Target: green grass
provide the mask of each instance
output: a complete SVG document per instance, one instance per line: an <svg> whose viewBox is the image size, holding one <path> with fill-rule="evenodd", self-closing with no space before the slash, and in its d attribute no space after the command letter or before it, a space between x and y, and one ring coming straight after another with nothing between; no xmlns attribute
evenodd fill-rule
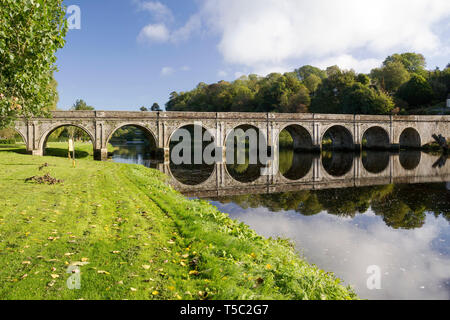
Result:
<svg viewBox="0 0 450 320"><path fill-rule="evenodd" d="M298 256L288 241L262 238L245 225L232 220L207 202L188 200L166 184L162 173L140 166L79 160L75 169L69 160L56 157L34 157L0 149L0 289L0 299L351 299L356 298L352 290L343 286L333 275L308 264ZM65 270L77 261L90 263L81 267L81 290L68 290L66 282L71 275ZM65 182L58 185L41 185L25 182L25 178L46 173ZM38 169L44 162L50 165L42 170Z"/></svg>

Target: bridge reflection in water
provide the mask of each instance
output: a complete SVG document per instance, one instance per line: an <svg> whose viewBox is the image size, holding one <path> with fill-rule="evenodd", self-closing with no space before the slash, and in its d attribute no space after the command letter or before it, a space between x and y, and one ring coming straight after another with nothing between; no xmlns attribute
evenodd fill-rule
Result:
<svg viewBox="0 0 450 320"><path fill-rule="evenodd" d="M450 163L447 159L416 151L404 151L397 153L367 151L360 154L344 152L324 152L320 155L311 153L299 153L287 150L281 152L267 167L269 175L261 175L261 165L232 165L222 164L198 166L194 171L189 166L178 166L168 163L152 164L157 168L169 176L171 185L188 197L209 198L245 194L265 194L307 190L314 190L370 186L394 184L433 183L450 181Z"/></svg>

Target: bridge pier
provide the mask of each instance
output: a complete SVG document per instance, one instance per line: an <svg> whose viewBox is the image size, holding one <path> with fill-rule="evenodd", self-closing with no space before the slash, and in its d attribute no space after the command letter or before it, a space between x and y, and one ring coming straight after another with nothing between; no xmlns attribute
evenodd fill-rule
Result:
<svg viewBox="0 0 450 320"><path fill-rule="evenodd" d="M108 149L95 149L94 152L94 160L101 161L107 161L108 159Z"/></svg>
<svg viewBox="0 0 450 320"><path fill-rule="evenodd" d="M34 156L42 156L44 155L44 151L42 149L40 150L32 150L27 152Z"/></svg>

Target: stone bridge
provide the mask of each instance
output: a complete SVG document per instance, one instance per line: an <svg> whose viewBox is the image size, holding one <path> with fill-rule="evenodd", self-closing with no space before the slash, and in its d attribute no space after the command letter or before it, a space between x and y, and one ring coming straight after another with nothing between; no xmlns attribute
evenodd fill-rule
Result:
<svg viewBox="0 0 450 320"><path fill-rule="evenodd" d="M263 134L269 146L278 147L279 132L285 129L292 135L295 149L321 149L323 139L328 136L332 141L332 147L339 149L360 149L364 141L365 147L374 149L405 148L418 148L433 141L432 134L437 133L450 138L450 116L383 116L361 115L299 114L243 113L134 112L93 111L55 111L50 118L35 118L18 120L15 124L15 128L22 136L28 151L34 155L43 155L48 137L55 130L63 126L72 125L84 130L90 137L94 146L95 160L107 160L107 144L117 130L125 126L134 126L143 130L158 149L163 149L168 160L171 136L179 129L185 126L199 124L210 132L218 147L225 148L227 137L234 128L254 128Z"/></svg>

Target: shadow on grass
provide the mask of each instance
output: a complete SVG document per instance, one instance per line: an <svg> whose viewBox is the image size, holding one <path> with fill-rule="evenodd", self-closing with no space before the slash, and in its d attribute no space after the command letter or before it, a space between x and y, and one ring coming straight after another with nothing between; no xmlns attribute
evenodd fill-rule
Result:
<svg viewBox="0 0 450 320"><path fill-rule="evenodd" d="M68 150L63 148L46 148L45 151L45 156L59 157L64 158L68 158ZM0 152L13 152L19 154L25 155L29 154L24 146L3 145L5 146L0 146ZM84 150L77 150L76 149L75 154L76 159L85 159L91 157L92 157L93 153L88 152Z"/></svg>
<svg viewBox="0 0 450 320"><path fill-rule="evenodd" d="M20 154L28 154L25 147L24 146L6 145L1 146L0 144L0 152L12 152Z"/></svg>
<svg viewBox="0 0 450 320"><path fill-rule="evenodd" d="M45 156L51 156L55 157L68 158L68 151L67 149L55 148L46 148L45 151ZM92 155L88 152L80 150L75 150L75 158L78 159L83 159L87 158Z"/></svg>

